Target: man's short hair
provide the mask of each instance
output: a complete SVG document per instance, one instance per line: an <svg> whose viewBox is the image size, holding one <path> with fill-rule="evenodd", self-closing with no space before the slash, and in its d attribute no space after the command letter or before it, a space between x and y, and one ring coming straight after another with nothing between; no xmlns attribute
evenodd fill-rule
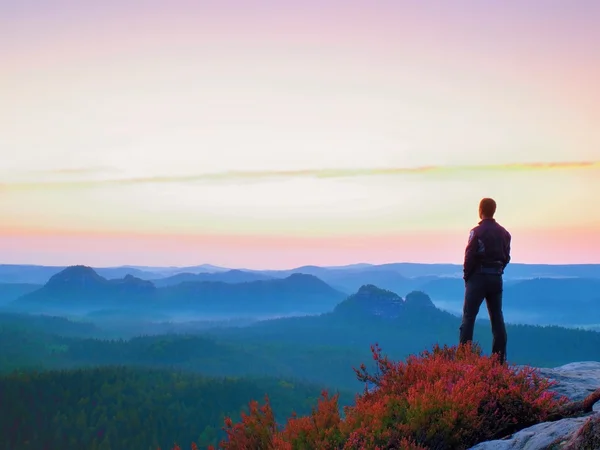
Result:
<svg viewBox="0 0 600 450"><path fill-rule="evenodd" d="M482 213L482 215L489 218L493 218L494 215L496 210L496 201L491 198L483 198L480 202L479 208Z"/></svg>

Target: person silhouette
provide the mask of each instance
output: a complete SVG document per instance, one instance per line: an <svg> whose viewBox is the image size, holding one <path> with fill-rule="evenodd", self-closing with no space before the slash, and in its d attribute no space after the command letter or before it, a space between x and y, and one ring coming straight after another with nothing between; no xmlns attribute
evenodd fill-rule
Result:
<svg viewBox="0 0 600 450"><path fill-rule="evenodd" d="M501 364L506 363L507 336L502 307L503 285L503 278L504 270L511 259L511 234L495 220L496 202L491 198L483 198L479 205L479 216L481 220L470 232L465 252L463 269L465 285L465 292L462 319L459 340L460 344L464 344L473 340L475 321L483 301L485 298L490 320L493 338L492 353L497 355Z"/></svg>

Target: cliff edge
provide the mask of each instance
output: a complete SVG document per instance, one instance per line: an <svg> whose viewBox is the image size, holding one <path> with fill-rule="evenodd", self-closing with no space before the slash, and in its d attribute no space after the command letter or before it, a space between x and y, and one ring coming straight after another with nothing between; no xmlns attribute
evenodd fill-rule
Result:
<svg viewBox="0 0 600 450"><path fill-rule="evenodd" d="M563 419L555 422L547 422L538 424L520 431L504 439L484 442L472 447L471 450L560 450L591 449L600 450L600 402L595 404L593 413L583 417ZM540 368L540 374L559 383L552 390L574 401L582 400L600 386L600 362L592 361L586 361L567 364L556 368ZM588 440L587 444L581 444L584 438ZM589 439L595 439L594 443L589 443ZM590 436L591 432L595 437Z"/></svg>

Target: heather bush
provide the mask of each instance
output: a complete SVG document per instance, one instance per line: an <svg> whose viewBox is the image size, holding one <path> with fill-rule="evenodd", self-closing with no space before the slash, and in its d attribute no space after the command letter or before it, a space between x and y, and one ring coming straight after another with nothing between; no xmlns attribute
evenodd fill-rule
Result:
<svg viewBox="0 0 600 450"><path fill-rule="evenodd" d="M541 422L555 408L567 401L566 397L557 398L548 390L555 384L539 376L536 370L528 367L518 370L513 366L499 364L496 356L483 356L479 347L468 344L460 347L434 347L432 351L426 351L417 356L409 356L405 362L394 363L382 355L378 345L372 348L374 358L377 364L379 375L375 376L368 373L363 365L356 372L360 380L377 385L377 389L365 393L357 399L355 406L347 409L344 426L348 430L364 430L363 439L371 433L383 436L375 445L395 445L393 441L383 442L389 438L390 429L396 429L396 435L390 438L399 439L398 435L410 438L420 445L430 449L449 448L461 449L498 436L519 424Z"/></svg>
<svg viewBox="0 0 600 450"><path fill-rule="evenodd" d="M408 357L406 361L394 362L382 355L380 348L376 345L371 348L377 369L375 375L368 372L364 364L355 370L358 379L373 388L356 397L355 405L344 408L345 418L340 417L337 396L330 396L325 391L310 415L303 417L292 416L284 426L278 428L267 397L261 407L256 401L250 402L249 414L243 414L239 424L226 419L224 429L227 436L219 445L220 449L238 450L250 448L272 450L334 449L339 450L393 449L406 450L466 449L480 442L500 437L513 431L520 426L541 422L554 410L568 401L565 397L558 397L548 390L555 384L540 376L536 369L500 364L496 356L484 356L478 346L468 344L456 347L434 346L432 350Z"/></svg>

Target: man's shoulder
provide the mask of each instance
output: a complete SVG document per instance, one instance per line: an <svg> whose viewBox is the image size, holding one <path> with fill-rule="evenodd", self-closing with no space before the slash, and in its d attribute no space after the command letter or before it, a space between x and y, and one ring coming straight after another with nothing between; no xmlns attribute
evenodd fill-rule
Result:
<svg viewBox="0 0 600 450"><path fill-rule="evenodd" d="M475 236L476 236L479 229L480 229L480 225L478 225L470 229L468 241L471 242Z"/></svg>
<svg viewBox="0 0 600 450"><path fill-rule="evenodd" d="M496 225L498 229L499 230L504 234L507 239L511 239L511 235L509 231L503 226L496 222Z"/></svg>

